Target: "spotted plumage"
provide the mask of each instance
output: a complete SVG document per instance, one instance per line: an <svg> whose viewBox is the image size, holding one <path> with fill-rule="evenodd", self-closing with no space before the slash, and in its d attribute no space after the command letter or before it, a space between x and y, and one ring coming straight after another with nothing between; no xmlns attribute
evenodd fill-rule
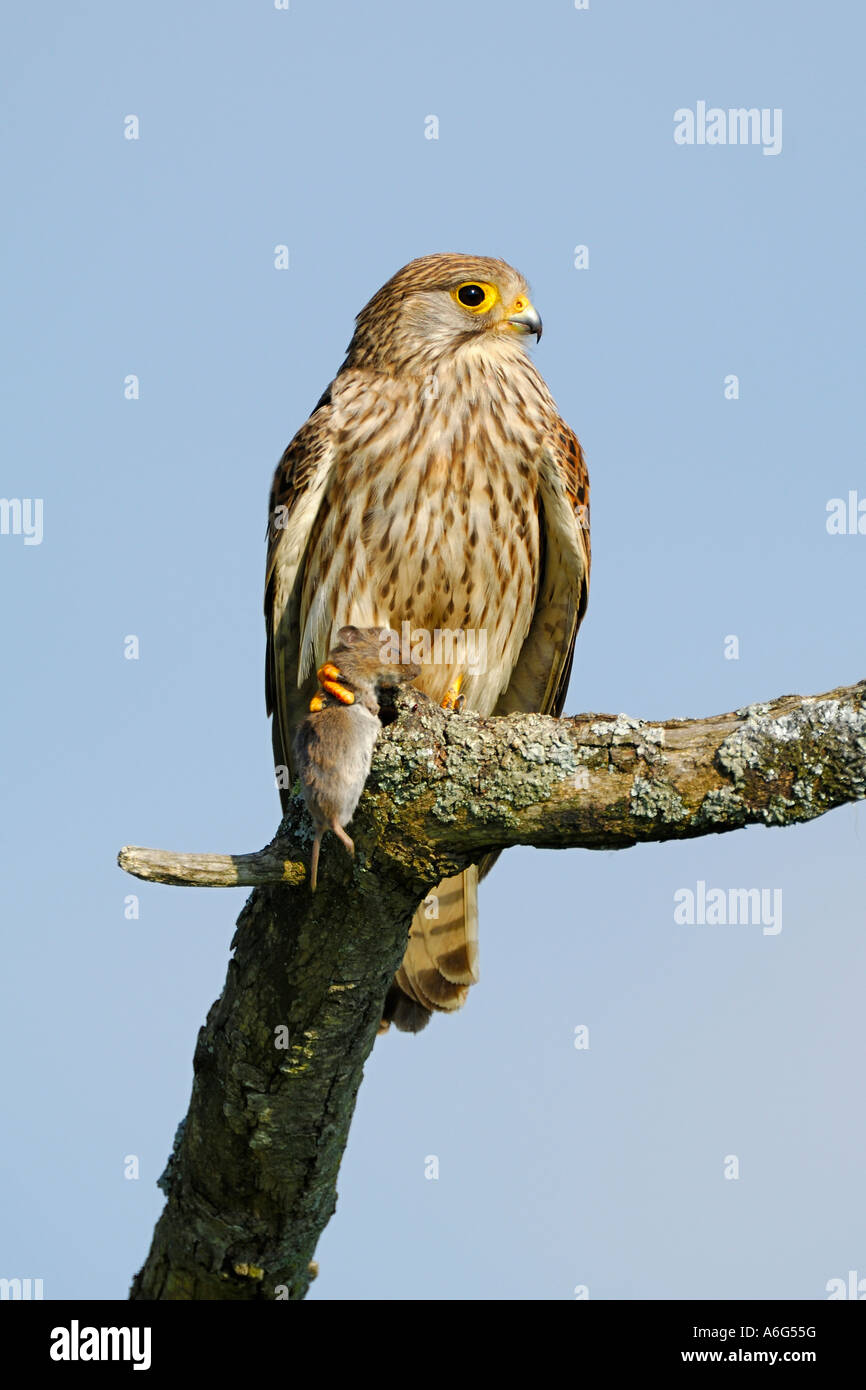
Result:
<svg viewBox="0 0 866 1390"><path fill-rule="evenodd" d="M467 707L486 714L515 710L562 711L576 632L585 609L590 565L588 480L582 452L525 349L526 337L541 327L522 276L500 260L449 254L424 257L400 269L361 311L345 362L309 419L289 445L276 471L271 497L265 610L268 630L266 685L276 764L291 769L292 738L316 685L316 672L343 625L471 633L484 642L484 661L471 664L456 642L422 667L417 686L441 703L458 682ZM432 1008L458 1008L477 975L475 873L470 871L440 886L437 917L419 910L386 1011L401 1028L422 1027Z"/></svg>

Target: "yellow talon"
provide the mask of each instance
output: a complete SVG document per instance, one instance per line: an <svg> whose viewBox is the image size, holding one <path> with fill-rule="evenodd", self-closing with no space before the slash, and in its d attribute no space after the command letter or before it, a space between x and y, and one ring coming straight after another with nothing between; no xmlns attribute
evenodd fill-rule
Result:
<svg viewBox="0 0 866 1390"><path fill-rule="evenodd" d="M442 702L442 708L449 710L453 710L457 707L461 689L463 682L463 674L458 674L453 681L446 694Z"/></svg>
<svg viewBox="0 0 866 1390"><path fill-rule="evenodd" d="M355 699L354 694L335 680L325 678L322 682L324 690L330 693L344 705L349 705L353 704Z"/></svg>
<svg viewBox="0 0 866 1390"><path fill-rule="evenodd" d="M331 662L327 662L316 672L323 690L331 694L344 705L352 705L355 701L355 695L338 681L341 673L338 667ZM309 708L311 712L316 712L322 709L324 703L321 690L314 696Z"/></svg>

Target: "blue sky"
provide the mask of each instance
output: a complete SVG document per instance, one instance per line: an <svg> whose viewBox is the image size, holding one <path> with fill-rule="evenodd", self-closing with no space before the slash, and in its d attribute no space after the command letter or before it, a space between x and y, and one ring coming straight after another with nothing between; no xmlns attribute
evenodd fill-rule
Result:
<svg viewBox="0 0 866 1390"><path fill-rule="evenodd" d="M4 225L3 498L43 500L42 544L0 533L5 657L2 802L4 964L0 1012L9 1139L0 1158L0 1276L44 1278L45 1297L124 1298L163 1202L155 1186L188 1099L195 1034L222 985L233 924L246 894L136 885L114 865L122 843L239 852L269 840L279 816L264 707L261 598L268 489L274 464L341 362L357 309L407 259L441 249L503 256L527 275L546 329L535 359L586 450L592 484L593 578L566 710L622 711L649 718L709 714L791 691L815 693L864 677L863 607L866 535L828 535L827 503L866 490L862 442L863 320L862 13L844 3L607 3L352 4L348 0L120 5L72 1L7 10L2 48ZM510 851L480 892L482 979L461 1015L376 1043L366 1074L312 1298L569 1299L584 1285L592 1298L823 1298L827 1281L866 1268L862 1078L866 818L851 806L809 825L607 853ZM698 884L782 890L783 930L675 923L674 893ZM782 111L782 150L674 143L674 112L698 104ZM138 1156L139 1180L124 1179L124 1156ZM123 915L128 892L140 896L138 920ZM289 246L289 270L273 268L278 244ZM139 140L124 139L126 116L139 117ZM574 247L589 247L589 268L574 269ZM574 1049L577 1026L589 1027L590 1049ZM123 658L127 636L139 638L139 660ZM439 1180L425 1179L426 1156L439 1157Z"/></svg>

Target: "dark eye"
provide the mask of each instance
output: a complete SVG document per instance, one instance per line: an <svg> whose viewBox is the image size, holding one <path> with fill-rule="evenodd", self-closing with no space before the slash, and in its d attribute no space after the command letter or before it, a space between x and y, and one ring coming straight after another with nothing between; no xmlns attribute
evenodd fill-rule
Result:
<svg viewBox="0 0 866 1390"><path fill-rule="evenodd" d="M460 303L468 307L476 307L484 301L485 297L485 291L480 285L474 284L467 284L460 287L457 293L457 297Z"/></svg>

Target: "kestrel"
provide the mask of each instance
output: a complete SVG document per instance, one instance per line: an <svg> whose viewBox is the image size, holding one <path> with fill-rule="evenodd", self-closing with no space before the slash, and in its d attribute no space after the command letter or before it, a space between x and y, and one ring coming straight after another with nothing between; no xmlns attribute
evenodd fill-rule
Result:
<svg viewBox="0 0 866 1390"><path fill-rule="evenodd" d="M500 259L441 253L414 260L397 272L360 311L345 362L277 466L271 492L265 606L267 629L266 696L283 805L294 777L291 742L317 688L317 672L344 625L429 634L431 659L423 664L416 686L446 707L460 699L483 715L523 712L562 713L577 631L586 608L590 566L588 478L580 443L559 415L551 394L526 351L528 338L541 336L541 323L522 275ZM423 1027L433 1010L458 1009L478 976L477 869L445 880L414 917L403 962L385 1000L384 1020L407 1032Z"/></svg>

